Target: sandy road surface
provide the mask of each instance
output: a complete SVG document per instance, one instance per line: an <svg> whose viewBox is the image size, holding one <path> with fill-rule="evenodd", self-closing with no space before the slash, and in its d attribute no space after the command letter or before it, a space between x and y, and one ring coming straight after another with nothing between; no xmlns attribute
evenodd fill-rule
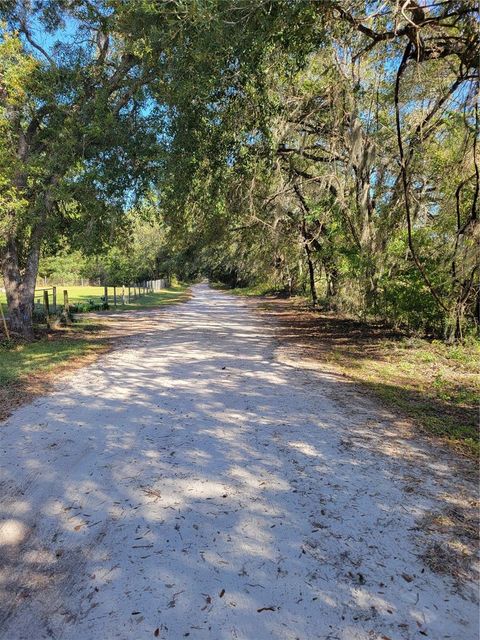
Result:
<svg viewBox="0 0 480 640"><path fill-rule="evenodd" d="M145 312L147 331L124 341L120 348L62 382L54 393L18 410L0 429L0 638L7 640L54 638L63 640L182 639L396 640L431 639L475 640L478 633L474 583L464 583L461 589L449 576L433 573L420 561L433 535L415 526L422 516L456 494L460 481L445 462L425 446L400 438L378 408L345 389L347 385L318 371L305 370L280 355L272 330L241 301L199 285L188 303L160 311Z"/></svg>

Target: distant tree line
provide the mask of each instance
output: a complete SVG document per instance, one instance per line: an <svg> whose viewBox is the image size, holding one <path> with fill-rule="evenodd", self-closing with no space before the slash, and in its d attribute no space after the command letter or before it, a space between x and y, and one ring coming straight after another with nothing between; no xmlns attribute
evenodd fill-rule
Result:
<svg viewBox="0 0 480 640"><path fill-rule="evenodd" d="M46 252L40 257L38 275L49 283L54 284L86 284L117 285L134 283L173 275L175 261L168 251L164 232L158 224L136 221L122 239L117 240L115 244L107 250L90 254L64 246L56 248L54 254Z"/></svg>

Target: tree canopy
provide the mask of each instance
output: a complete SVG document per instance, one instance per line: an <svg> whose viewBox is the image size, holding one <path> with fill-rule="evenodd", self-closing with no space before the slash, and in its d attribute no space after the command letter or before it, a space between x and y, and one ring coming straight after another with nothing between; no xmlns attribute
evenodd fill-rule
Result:
<svg viewBox="0 0 480 640"><path fill-rule="evenodd" d="M111 245L143 210L161 221L160 258L184 277L204 274L232 285L266 282L292 292L308 288L314 304L457 338L478 322L479 269L478 44L477 6L474 1L391 2L255 0L177 0L171 3L139 0L6 2L0 52L0 216L2 266L13 328L24 333L31 331L30 306L41 249L67 237L71 248L93 253Z"/></svg>

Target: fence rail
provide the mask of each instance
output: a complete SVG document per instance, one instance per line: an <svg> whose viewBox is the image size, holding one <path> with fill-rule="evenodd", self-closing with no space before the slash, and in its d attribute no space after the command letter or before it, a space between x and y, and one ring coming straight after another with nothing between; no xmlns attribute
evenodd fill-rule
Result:
<svg viewBox="0 0 480 640"><path fill-rule="evenodd" d="M45 300L48 299L48 303L52 312L55 313L57 312L57 286L52 286L50 287L36 288L34 292L34 309L41 309L45 304ZM53 292L52 293L51 301L50 302L49 291ZM42 292L40 293L37 296L37 292ZM44 295L47 294L47 297Z"/></svg>
<svg viewBox="0 0 480 640"><path fill-rule="evenodd" d="M136 300L138 297L159 291L171 285L167 278L160 278L162 279L150 280L128 285L116 285L110 286L104 285L104 293L103 300L108 306L110 299L114 306L118 306L119 302L123 305L131 303L132 300ZM112 295L109 295L109 289L113 289Z"/></svg>
<svg viewBox="0 0 480 640"><path fill-rule="evenodd" d="M68 323L70 316L70 311L80 304L69 300L68 288L62 288L62 303L58 302L59 287L53 285L35 288L33 310L37 322L43 322L50 326L53 318L61 318ZM100 298L102 308L107 309L112 307L124 306L133 302L146 295L157 292L170 286L170 281L166 278L147 280L135 283L115 285L103 285L103 294Z"/></svg>

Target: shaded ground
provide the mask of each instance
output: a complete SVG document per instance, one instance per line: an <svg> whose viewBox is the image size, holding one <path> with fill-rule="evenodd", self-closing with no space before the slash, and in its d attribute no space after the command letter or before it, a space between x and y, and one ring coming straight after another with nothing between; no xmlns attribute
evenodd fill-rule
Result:
<svg viewBox="0 0 480 640"><path fill-rule="evenodd" d="M409 338L380 324L367 324L333 314L313 312L303 308L293 300L269 298L260 299L263 313L278 326L277 336L281 343L300 348L304 359L320 363L323 369L344 375L349 381L362 384L363 388L395 410L399 410L426 433L448 439L451 444L462 447L465 453L478 455L478 400L480 396L480 348L478 344L450 346L440 342Z"/></svg>
<svg viewBox="0 0 480 640"><path fill-rule="evenodd" d="M242 301L198 285L190 302L165 311L150 311L148 317L137 316L142 332L119 339L118 348L62 383L54 393L18 410L0 429L1 518L0 531L0 638L125 639L153 638L268 639L411 640L421 638L474 640L478 636L476 588L471 544L454 531L455 522L475 496L475 485L464 472L465 460L408 436L392 415L362 396L343 378L313 368L274 339L274 327ZM432 562L448 549L448 561L439 568Z"/></svg>

